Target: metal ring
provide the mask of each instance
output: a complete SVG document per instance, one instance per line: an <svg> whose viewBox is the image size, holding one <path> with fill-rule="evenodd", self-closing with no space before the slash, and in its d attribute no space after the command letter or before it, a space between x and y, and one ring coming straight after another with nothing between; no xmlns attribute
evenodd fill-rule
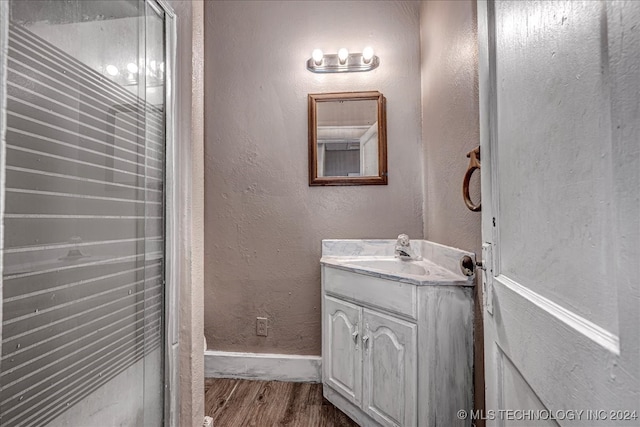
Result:
<svg viewBox="0 0 640 427"><path fill-rule="evenodd" d="M471 177L474 171L481 168L480 157L480 147L478 146L473 150L466 154L470 160L469 165L464 177L463 184L463 197L466 207L472 211L476 212L481 211L481 201L476 206L471 200L469 192L469 186Z"/></svg>
<svg viewBox="0 0 640 427"><path fill-rule="evenodd" d="M481 211L481 201L476 206L471 200L469 192L469 187L471 176L476 169L480 170L480 166L473 166L468 168L464 178L463 187L463 195L464 201L468 209L475 212Z"/></svg>

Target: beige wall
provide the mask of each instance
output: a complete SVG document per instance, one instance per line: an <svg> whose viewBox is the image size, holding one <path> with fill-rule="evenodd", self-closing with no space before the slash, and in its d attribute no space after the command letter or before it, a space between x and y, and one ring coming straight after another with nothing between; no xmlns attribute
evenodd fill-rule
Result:
<svg viewBox="0 0 640 427"><path fill-rule="evenodd" d="M471 0L454 1L423 1L421 13L422 79L422 134L424 146L424 179L425 183L424 216L424 232L427 239L440 243L480 253L481 248L480 233L481 214L469 211L464 204L461 191L463 178L468 164L466 153L479 145L477 54L477 37L475 17L475 2ZM475 172L472 183L476 196L479 191L479 174Z"/></svg>
<svg viewBox="0 0 640 427"><path fill-rule="evenodd" d="M321 350L320 303L320 242L327 238L393 238L403 232L414 238L422 238L422 148L420 128L419 2L307 2L227 2L205 2L205 262L205 332L209 347L216 350L319 355ZM389 186L309 187L307 148L307 93L379 89L387 98ZM330 53L343 46L354 52L370 44L382 60L379 69L368 73L320 75L308 72L304 64L316 46ZM269 337L255 336L256 316L269 317Z"/></svg>
<svg viewBox="0 0 640 427"><path fill-rule="evenodd" d="M465 154L480 144L479 130L476 7L474 0L454 1L423 1L421 9L422 133L424 148L424 233L425 239L475 252L480 257L481 252L481 212L470 212L463 203L461 188L464 175L469 164ZM482 309L480 292L476 292L475 310L476 318L474 328L475 344L474 397L476 409L484 408L484 366L482 336ZM479 200L479 174L476 170L471 183L471 192L473 201ZM485 424L480 420L478 426Z"/></svg>

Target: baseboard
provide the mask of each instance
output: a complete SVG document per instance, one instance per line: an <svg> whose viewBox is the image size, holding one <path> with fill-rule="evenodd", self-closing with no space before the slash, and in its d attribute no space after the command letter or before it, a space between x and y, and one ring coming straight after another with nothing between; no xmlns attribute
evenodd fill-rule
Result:
<svg viewBox="0 0 640 427"><path fill-rule="evenodd" d="M261 380L272 380L294 382L306 382L317 383L321 382L321 356L310 356L279 354L227 352L207 350L204 356L204 369L206 378L231 378Z"/></svg>

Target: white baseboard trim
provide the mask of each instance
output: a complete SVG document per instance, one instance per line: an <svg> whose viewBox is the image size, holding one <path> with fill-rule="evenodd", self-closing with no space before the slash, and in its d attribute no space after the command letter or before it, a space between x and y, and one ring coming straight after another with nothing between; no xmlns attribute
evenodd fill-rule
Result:
<svg viewBox="0 0 640 427"><path fill-rule="evenodd" d="M321 382L321 356L310 356L279 354L229 352L206 350L204 357L204 372L206 378L230 378L260 380L272 380L292 382L306 382L317 383Z"/></svg>

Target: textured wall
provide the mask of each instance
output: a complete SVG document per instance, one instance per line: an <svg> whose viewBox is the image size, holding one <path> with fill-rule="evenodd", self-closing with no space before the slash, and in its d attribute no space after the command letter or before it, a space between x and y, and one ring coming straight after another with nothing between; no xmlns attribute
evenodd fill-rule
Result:
<svg viewBox="0 0 640 427"><path fill-rule="evenodd" d="M475 252L480 257L481 252L481 213L468 211L463 201L461 189L463 180L468 164L466 153L480 144L479 136L476 5L474 0L455 1L423 1L421 10L422 133L424 148L424 233L425 239ZM484 371L481 293L476 286L474 338L474 401L477 409L484 408ZM479 171L475 171L471 184L472 201L479 200ZM478 426L484 425L484 421L478 421Z"/></svg>
<svg viewBox="0 0 640 427"><path fill-rule="evenodd" d="M420 115L419 2L228 2L205 2L205 233L205 334L210 348L217 350L319 355L321 347L320 304L320 241L326 238L393 238L403 231L415 239L423 237ZM308 187L307 131L307 93L361 90L380 90L387 98L389 186L326 187ZM342 47L358 51L370 44L382 60L379 69L368 73L317 75L307 71L304 65L314 47L331 53ZM269 337L255 336L255 316L269 317Z"/></svg>
<svg viewBox="0 0 640 427"><path fill-rule="evenodd" d="M422 132L424 147L424 173L425 189L424 228L425 238L440 243L480 253L480 214L469 211L464 204L461 194L462 181L468 165L466 153L479 145L478 99L477 80L477 50L475 12L475 1L423 1L421 14L422 78ZM471 184L476 196L479 192L479 175L476 171Z"/></svg>

